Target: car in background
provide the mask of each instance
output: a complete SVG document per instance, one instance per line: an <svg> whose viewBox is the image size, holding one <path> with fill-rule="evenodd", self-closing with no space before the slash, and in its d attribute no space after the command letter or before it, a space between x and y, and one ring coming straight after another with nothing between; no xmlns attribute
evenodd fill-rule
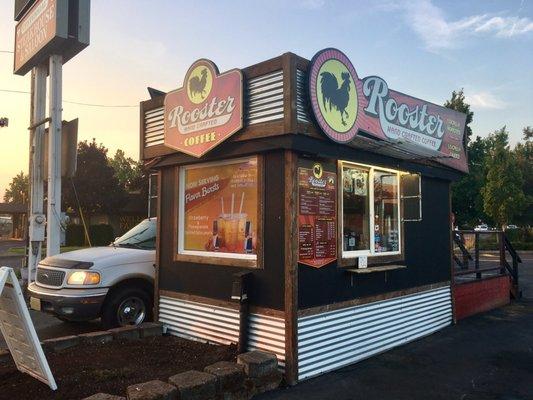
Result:
<svg viewBox="0 0 533 400"><path fill-rule="evenodd" d="M88 248L64 253L43 259L37 266L36 281L28 286L31 308L52 314L63 321L84 321L100 318L105 329L113 327L139 324L152 318L155 267L156 217L144 220L125 234L118 238L110 246Z"/></svg>
<svg viewBox="0 0 533 400"><path fill-rule="evenodd" d="M477 225L474 229L474 231L489 231L490 228L489 227L487 224L479 224L481 225Z"/></svg>
<svg viewBox="0 0 533 400"><path fill-rule="evenodd" d="M518 229L518 226L513 224L509 224L511 225L507 225L506 230L511 230Z"/></svg>

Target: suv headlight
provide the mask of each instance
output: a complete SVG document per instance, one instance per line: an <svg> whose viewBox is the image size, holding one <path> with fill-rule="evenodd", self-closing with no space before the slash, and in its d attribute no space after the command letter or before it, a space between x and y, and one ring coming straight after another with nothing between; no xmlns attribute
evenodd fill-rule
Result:
<svg viewBox="0 0 533 400"><path fill-rule="evenodd" d="M72 285L95 285L100 283L100 275L98 272L84 271L75 271L71 272L67 280L67 284Z"/></svg>

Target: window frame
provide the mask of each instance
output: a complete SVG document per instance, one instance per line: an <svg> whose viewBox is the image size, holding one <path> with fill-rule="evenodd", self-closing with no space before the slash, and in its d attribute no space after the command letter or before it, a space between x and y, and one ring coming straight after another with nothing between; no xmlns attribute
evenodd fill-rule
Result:
<svg viewBox="0 0 533 400"><path fill-rule="evenodd" d="M180 261L214 265L254 268L262 268L263 250L263 195L264 175L263 160L260 155L252 155L241 157L183 165L176 167L176 173L177 185L175 200L175 227L174 231L175 237L175 251L174 261ZM189 169L236 164L251 160L252 159L257 159L257 207L256 250L256 254L228 253L224 253L211 251L187 250L184 248L185 236L185 204L184 200L185 184L185 172Z"/></svg>
<svg viewBox="0 0 533 400"><path fill-rule="evenodd" d="M361 257L376 257L397 256L403 254L403 228L401 198L401 171L383 167L348 161L339 160L338 165L338 175L341 177L338 182L342 182L343 170L346 167L365 168L368 172L369 208L369 230L370 234L368 250L358 250L346 251L343 249L344 215L344 185L340 184L338 189L339 205L339 245L341 259L346 260L352 260ZM395 173L398 185L397 191L398 233L398 251L378 252L375 251L375 215L374 192L374 177L375 171L391 173Z"/></svg>

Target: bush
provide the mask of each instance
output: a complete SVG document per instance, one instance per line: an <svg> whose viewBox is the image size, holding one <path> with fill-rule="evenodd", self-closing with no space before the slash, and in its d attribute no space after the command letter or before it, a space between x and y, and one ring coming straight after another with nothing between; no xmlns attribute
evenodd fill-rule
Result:
<svg viewBox="0 0 533 400"><path fill-rule="evenodd" d="M65 238L67 246L83 246L85 243L85 238L84 229L82 225L77 225L71 224L66 227L66 236Z"/></svg>
<svg viewBox="0 0 533 400"><path fill-rule="evenodd" d="M101 224L97 225L89 225L89 235L91 242L92 246L106 246L113 242L115 238L113 229L111 225L105 224Z"/></svg>

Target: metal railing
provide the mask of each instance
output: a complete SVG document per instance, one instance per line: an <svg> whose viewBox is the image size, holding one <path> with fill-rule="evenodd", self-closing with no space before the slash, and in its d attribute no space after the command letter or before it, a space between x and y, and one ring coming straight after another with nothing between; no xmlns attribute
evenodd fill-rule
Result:
<svg viewBox="0 0 533 400"><path fill-rule="evenodd" d="M520 257L512 245L504 231L484 231L462 230L453 230L453 237L454 245L453 252L453 256L456 266L454 269L454 284L484 279L500 275L509 275L512 283L511 292L514 298L519 298L521 294L519 288L519 273L518 264L522 262ZM496 256L498 260L493 260L494 256L493 251L499 252ZM507 259L507 254L511 259L511 265ZM479 255L484 252L484 259ZM497 265L493 264L497 261Z"/></svg>

